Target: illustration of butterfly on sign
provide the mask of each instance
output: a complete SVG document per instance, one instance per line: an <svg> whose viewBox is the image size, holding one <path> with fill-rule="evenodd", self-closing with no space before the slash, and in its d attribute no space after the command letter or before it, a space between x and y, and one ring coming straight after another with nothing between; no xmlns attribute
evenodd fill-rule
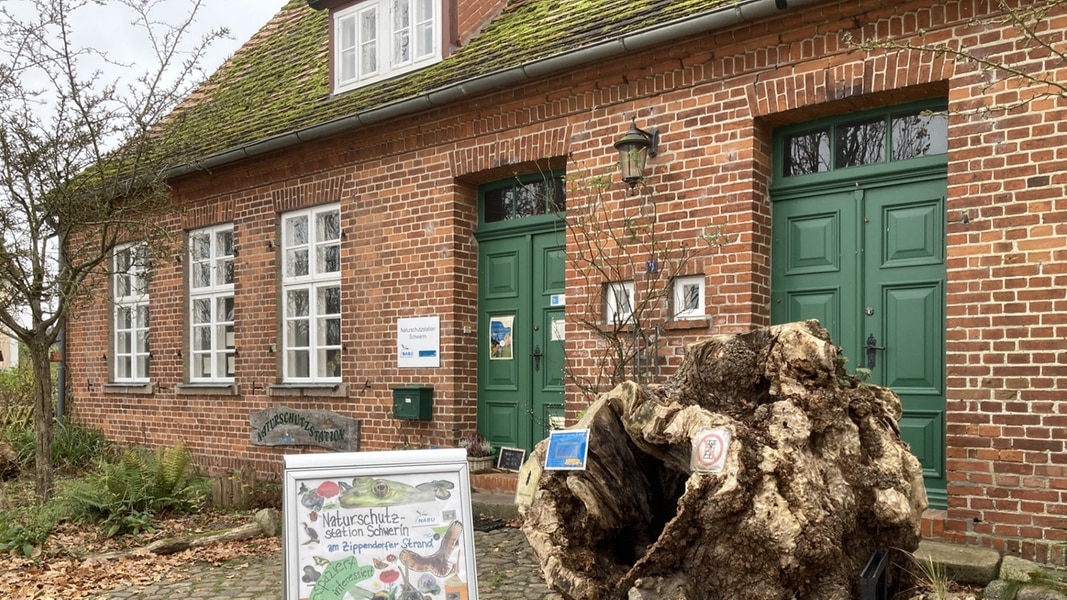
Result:
<svg viewBox="0 0 1067 600"><path fill-rule="evenodd" d="M477 600L477 590L469 484L465 451L461 449L325 454L286 456L284 504L285 536L285 600L417 600Z"/></svg>

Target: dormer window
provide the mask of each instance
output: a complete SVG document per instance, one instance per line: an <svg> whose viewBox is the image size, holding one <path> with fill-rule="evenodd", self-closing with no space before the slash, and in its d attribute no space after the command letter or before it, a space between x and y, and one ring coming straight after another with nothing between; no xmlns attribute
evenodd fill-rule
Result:
<svg viewBox="0 0 1067 600"><path fill-rule="evenodd" d="M342 92L427 66L442 59L442 24L440 0L367 0L334 12L334 92Z"/></svg>

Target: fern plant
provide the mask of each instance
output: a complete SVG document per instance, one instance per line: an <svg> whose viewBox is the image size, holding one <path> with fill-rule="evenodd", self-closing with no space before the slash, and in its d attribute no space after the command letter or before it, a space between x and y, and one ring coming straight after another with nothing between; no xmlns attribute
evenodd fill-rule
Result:
<svg viewBox="0 0 1067 600"><path fill-rule="evenodd" d="M157 515L169 512L191 512L202 506L207 497L210 483L192 466L192 456L182 443L173 446L157 448L154 452L141 448L125 449L116 462L99 462L96 470L82 478L68 482L60 488L56 501L62 516L75 521L99 521L104 523L108 537L151 529L152 519Z"/></svg>

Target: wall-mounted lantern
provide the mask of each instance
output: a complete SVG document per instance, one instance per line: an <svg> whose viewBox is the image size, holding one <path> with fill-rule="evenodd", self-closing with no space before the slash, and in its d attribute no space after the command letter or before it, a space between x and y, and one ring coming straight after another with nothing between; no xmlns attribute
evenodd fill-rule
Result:
<svg viewBox="0 0 1067 600"><path fill-rule="evenodd" d="M655 157L658 151L659 133L658 129L653 128L649 131L642 130L637 127L634 118L628 131L613 145L619 151L619 165L623 180L632 189L644 178L646 161L649 156Z"/></svg>

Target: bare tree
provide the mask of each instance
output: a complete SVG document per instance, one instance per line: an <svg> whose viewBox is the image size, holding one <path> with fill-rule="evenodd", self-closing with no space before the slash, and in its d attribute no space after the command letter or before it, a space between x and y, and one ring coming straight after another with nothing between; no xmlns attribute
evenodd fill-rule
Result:
<svg viewBox="0 0 1067 600"><path fill-rule="evenodd" d="M948 57L959 63L974 66L983 81L983 91L1006 85L1017 92L1016 98L999 101L994 105L981 107L981 111L1015 109L1040 99L1052 97L1067 97L1067 81L1062 80L1063 69L1067 67L1067 35L1061 25L1057 25L1053 18L1067 10L1067 0L1041 0L1034 2L1010 2L1006 0L996 0L990 3L990 11L986 16L973 18L968 25L978 30L1003 28L1014 32L1014 46L1008 52L1001 48L994 51L986 46L967 46L964 38L957 37L946 41L928 42L889 37L883 38L873 37L858 39L848 34L845 41L855 47L868 51L920 51ZM920 31L920 37L925 38L928 32Z"/></svg>
<svg viewBox="0 0 1067 600"><path fill-rule="evenodd" d="M566 225L568 233L567 256L583 288L593 292L582 296L579 309L569 314L594 341L595 348L583 348L581 354L595 365L566 363L566 377L590 402L606 390L626 380L649 383L660 380L660 348L667 343L667 325L685 311L686 293L675 294L679 276L703 276L702 260L728 242L724 223L711 223L691 238L681 239L669 233L659 215L654 190L641 181L631 194L620 196L612 192L612 176L580 173L568 179Z"/></svg>
<svg viewBox="0 0 1067 600"><path fill-rule="evenodd" d="M115 247L128 241L149 241L166 235L153 216L171 199L166 176L172 167L190 162L192 144L175 118L157 127L203 75L198 68L205 49L226 30L216 30L194 40L193 24L202 0L180 2L186 16L172 25L157 16L165 0L17 0L0 5L0 221L0 325L26 344L35 377L36 492L41 501L49 499L53 488L52 440L54 415L50 355L65 318L112 269ZM101 25L83 17L85 9L103 6L124 12L132 22L123 35L141 34L151 47L150 55L114 57L98 49L78 44L78 27L98 29Z"/></svg>

